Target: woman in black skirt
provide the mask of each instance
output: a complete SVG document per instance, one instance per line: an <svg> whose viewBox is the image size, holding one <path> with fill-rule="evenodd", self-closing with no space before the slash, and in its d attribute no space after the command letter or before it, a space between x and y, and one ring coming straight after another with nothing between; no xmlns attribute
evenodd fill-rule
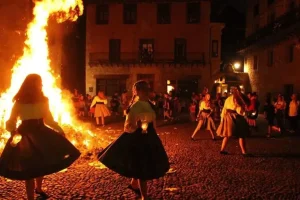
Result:
<svg viewBox="0 0 300 200"><path fill-rule="evenodd" d="M155 127L155 123L156 115L152 105L148 99L149 87L147 82L143 81L137 81L133 87L133 98L128 110L124 127L124 133L115 141L111 144L98 155L99 160L110 169L125 177L132 178L131 184L128 187L135 192L141 194L143 200L147 199L147 180L156 179L165 175L165 174L169 169L169 165L168 158L161 141L156 132ZM139 96L138 101L134 102L135 96Z"/></svg>
<svg viewBox="0 0 300 200"><path fill-rule="evenodd" d="M217 130L217 135L223 138L220 154L224 154L225 155L229 153L225 149L226 146L230 137L234 136L239 138L239 144L243 155L248 156L246 149L245 141L245 137L249 135L249 127L244 115L246 108L250 103L247 97L241 93L239 88L237 88L232 91L233 94L226 99L224 105L221 115L221 122Z"/></svg>
<svg viewBox="0 0 300 200"><path fill-rule="evenodd" d="M8 141L0 158L0 176L14 180L25 180L25 183L28 200L34 200L34 193L41 195L43 198L47 198L47 194L42 189L43 176L60 171L68 167L80 156L80 152L64 137L64 133L60 126L55 122L49 108L48 100L44 95L42 91L42 81L40 76L36 74L30 74L25 79L18 92L13 99L14 103L9 120L6 123L6 129L11 132L11 137ZM16 126L18 117L22 122L19 127ZM17 137L22 140L16 141ZM50 128L49 128L44 124L47 124Z"/></svg>

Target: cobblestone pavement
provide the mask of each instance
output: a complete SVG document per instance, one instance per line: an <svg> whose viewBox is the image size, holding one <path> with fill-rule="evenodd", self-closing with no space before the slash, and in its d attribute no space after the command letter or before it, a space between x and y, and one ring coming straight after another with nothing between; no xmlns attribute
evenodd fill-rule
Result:
<svg viewBox="0 0 300 200"><path fill-rule="evenodd" d="M285 136L268 139L264 137L265 125L260 119L260 132L255 134L247 140L247 145L250 153L254 153L254 157L246 158L242 157L239 149L237 140L232 139L228 146L229 155L223 156L219 154L221 140L215 141L211 141L209 133L201 131L197 136L198 141L191 141L190 136L196 125L195 123L187 123L159 126L158 132L164 144L170 159L172 171L162 178L158 180L149 181L149 194L152 199L178 199L182 200L187 199L289 199L300 199L300 137L294 136ZM51 196L50 199L96 199L137 199L134 193L126 188L129 182L129 180L118 175L90 159L81 158L78 162L65 171L55 174L46 177L44 187ZM15 200L25 198L25 191L23 182L6 180L0 177L0 199L10 199ZM111 128L118 130L123 126L120 122L115 124L111 124ZM119 131L116 136L122 132Z"/></svg>

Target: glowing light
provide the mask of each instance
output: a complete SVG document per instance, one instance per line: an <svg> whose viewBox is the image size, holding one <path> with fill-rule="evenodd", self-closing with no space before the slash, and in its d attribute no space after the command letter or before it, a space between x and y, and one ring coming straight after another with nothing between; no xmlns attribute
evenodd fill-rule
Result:
<svg viewBox="0 0 300 200"><path fill-rule="evenodd" d="M11 144L12 147L16 147L19 142L21 141L22 137L23 136L19 134L15 134L13 137L13 138L10 144Z"/></svg>
<svg viewBox="0 0 300 200"><path fill-rule="evenodd" d="M249 71L249 66L248 65L244 65L244 73L248 73Z"/></svg>
<svg viewBox="0 0 300 200"><path fill-rule="evenodd" d="M143 131L143 133L147 133L148 123L147 121L142 121L142 123L141 127Z"/></svg>
<svg viewBox="0 0 300 200"><path fill-rule="evenodd" d="M234 67L235 69L239 69L241 65L239 64L241 63L236 62L235 64L234 62Z"/></svg>
<svg viewBox="0 0 300 200"><path fill-rule="evenodd" d="M170 85L168 85L167 88L167 93L168 93L175 89L174 86Z"/></svg>

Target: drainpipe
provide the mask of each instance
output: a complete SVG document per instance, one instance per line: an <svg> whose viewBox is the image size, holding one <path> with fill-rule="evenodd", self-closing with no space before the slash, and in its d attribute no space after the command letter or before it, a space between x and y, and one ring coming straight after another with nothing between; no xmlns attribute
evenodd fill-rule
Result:
<svg viewBox="0 0 300 200"><path fill-rule="evenodd" d="M211 55L211 45L212 31L211 24L210 22L210 27L209 32L210 30L209 37L209 51L208 55L210 68L210 76L212 79L212 70Z"/></svg>

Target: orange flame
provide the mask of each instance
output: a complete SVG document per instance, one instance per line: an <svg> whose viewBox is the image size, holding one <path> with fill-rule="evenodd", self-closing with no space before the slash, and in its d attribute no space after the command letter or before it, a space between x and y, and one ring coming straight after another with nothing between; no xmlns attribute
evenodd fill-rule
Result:
<svg viewBox="0 0 300 200"><path fill-rule="evenodd" d="M59 23L67 20L76 21L78 17L83 14L83 4L82 0L42 0L40 1L35 1L35 6L33 10L34 18L28 26L27 33L23 55L16 63L12 70L11 86L5 93L1 95L0 110L1 123L0 126L5 131L5 123L8 119L13 105L12 98L16 94L27 75L33 73L39 74L42 78L43 82L43 90L45 94L49 99L51 111L55 119L62 125L66 125L72 127L72 135L68 134L68 131L66 131L67 136L74 145L80 145L87 147L91 146L91 138L96 136L84 126L78 126L78 122L74 121L71 116L73 106L70 102L70 97L63 97L62 90L58 87L56 82L59 76L54 75L53 71L51 70L49 57L46 28L48 24L49 17L54 15ZM0 137L0 152L2 151L5 144L11 133L5 132ZM79 141L84 141L82 145Z"/></svg>

